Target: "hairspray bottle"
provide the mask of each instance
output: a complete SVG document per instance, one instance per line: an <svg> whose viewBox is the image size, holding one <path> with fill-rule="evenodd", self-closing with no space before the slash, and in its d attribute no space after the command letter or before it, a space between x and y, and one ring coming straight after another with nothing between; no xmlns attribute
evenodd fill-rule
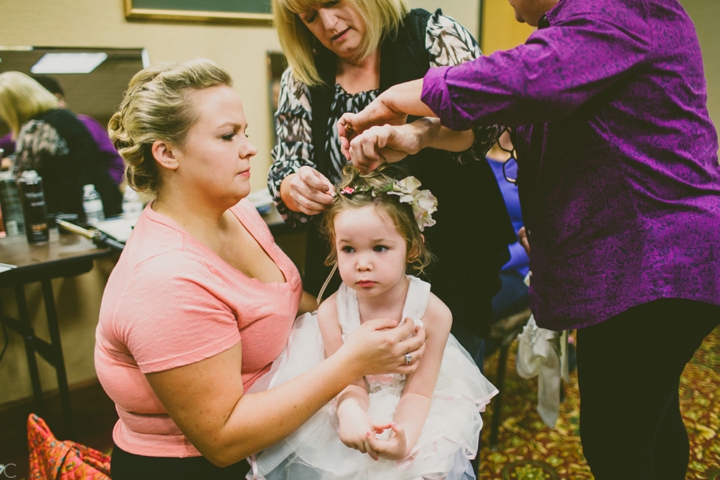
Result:
<svg viewBox="0 0 720 480"><path fill-rule="evenodd" d="M28 242L32 244L43 243L49 241L49 233L47 219L47 212L43 188L42 179L35 171L25 171L21 175L17 182L20 194L25 223L25 231Z"/></svg>
<svg viewBox="0 0 720 480"><path fill-rule="evenodd" d="M24 220L19 192L16 180L10 171L0 172L0 207L6 234L8 236L25 235Z"/></svg>

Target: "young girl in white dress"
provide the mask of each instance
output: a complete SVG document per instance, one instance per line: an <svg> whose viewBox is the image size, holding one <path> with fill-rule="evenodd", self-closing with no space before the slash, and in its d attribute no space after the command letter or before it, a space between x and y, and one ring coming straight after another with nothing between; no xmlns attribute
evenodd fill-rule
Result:
<svg viewBox="0 0 720 480"><path fill-rule="evenodd" d="M343 282L339 290L322 303L316 314L307 314L298 318L286 349L276 361L264 384L270 387L294 378L336 351L347 336L366 319L386 317L399 321L412 321L424 327L427 337L424 355L416 372L410 375L386 375L362 378L348 387L289 438L257 455L248 478L307 480L424 479L475 479L469 460L477 454L479 432L482 426L481 412L497 390L482 375L469 355L450 333L452 318L448 307L430 291L430 285L406 272L420 272L430 263L431 255L423 242L422 229L435 223L431 216L438 202L428 190L419 190L420 183L412 176L397 180L401 171L392 165L364 175L349 165L332 207L324 214L325 229L333 249L327 263L336 263ZM406 355L405 362L412 363L412 356Z"/></svg>

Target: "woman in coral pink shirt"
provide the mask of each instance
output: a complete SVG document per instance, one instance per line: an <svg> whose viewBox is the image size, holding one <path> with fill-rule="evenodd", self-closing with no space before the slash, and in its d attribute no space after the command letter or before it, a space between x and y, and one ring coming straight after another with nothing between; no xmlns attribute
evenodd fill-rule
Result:
<svg viewBox="0 0 720 480"><path fill-rule="evenodd" d="M417 360L406 366L404 354L411 352L415 360L423 354L424 332L407 322L392 330L396 322L378 318L352 336L337 353L303 376L274 389L246 394L285 346L296 314L317 307L304 293L298 271L276 244L260 216L245 198L250 192L250 160L257 152L246 136L247 124L240 101L226 72L206 59L183 64L148 68L134 76L119 111L111 119L110 136L128 165L127 178L133 188L154 195L154 201L144 210L104 292L96 338L95 360L98 377L109 396L115 401L120 418L114 430L113 479L201 479L240 478L241 460L289 435L350 383L367 374L414 371Z"/></svg>

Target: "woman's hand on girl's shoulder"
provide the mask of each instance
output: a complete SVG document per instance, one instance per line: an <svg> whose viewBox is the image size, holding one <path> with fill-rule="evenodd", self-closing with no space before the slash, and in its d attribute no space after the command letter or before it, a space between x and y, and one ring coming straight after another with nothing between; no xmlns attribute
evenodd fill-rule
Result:
<svg viewBox="0 0 720 480"><path fill-rule="evenodd" d="M407 318L398 325L397 321L387 318L379 318L365 322L346 338L342 348L351 361L349 366L357 371L358 378L367 375L392 373L405 374L411 374L417 369L419 361L425 351L425 330L421 327L416 327L411 319ZM406 356L409 352L412 359L410 363L406 363Z"/></svg>

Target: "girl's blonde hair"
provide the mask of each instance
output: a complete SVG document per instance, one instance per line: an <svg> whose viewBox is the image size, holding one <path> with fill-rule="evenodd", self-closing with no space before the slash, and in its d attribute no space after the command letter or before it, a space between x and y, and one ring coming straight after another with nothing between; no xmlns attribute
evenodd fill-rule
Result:
<svg viewBox="0 0 720 480"><path fill-rule="evenodd" d="M126 177L129 185L137 191L156 196L160 185L160 178L157 166L151 150L153 144L157 139L182 149L188 131L197 120L199 115L188 95L191 92L217 86L232 86L232 79L226 71L208 59L199 59L179 64L163 64L143 69L132 78L118 110L111 118L109 124L109 135L116 148L127 164Z"/></svg>
<svg viewBox="0 0 720 480"><path fill-rule="evenodd" d="M408 268L408 273L412 272L421 274L434 258L426 245L413 213L412 206L408 203L401 203L398 195L387 194L387 186L407 176L407 172L399 166L388 164L384 164L375 171L364 174L352 165L348 163L343 170L343 177L336 189L337 194L334 202L325 213L320 225L320 230L329 240L331 251L324 264L331 266L337 262L337 252L335 244L334 220L339 213L349 209L373 206L388 216L406 243ZM349 194L339 193L346 187L352 187L354 193Z"/></svg>
<svg viewBox="0 0 720 480"><path fill-rule="evenodd" d="M10 128L14 139L24 124L36 116L46 111L59 108L58 99L35 80L21 72L9 71L0 74L0 116Z"/></svg>
<svg viewBox="0 0 720 480"><path fill-rule="evenodd" d="M297 14L307 11L311 8L328 2L320 0L272 0L272 7L275 25L283 52L286 56L295 78L309 86L315 86L323 83L315 66L315 45L319 43ZM359 54L360 60L364 59L377 49L380 44L386 37L395 35L409 9L406 0L340 0L350 5L362 18L365 23L366 31L361 43Z"/></svg>

